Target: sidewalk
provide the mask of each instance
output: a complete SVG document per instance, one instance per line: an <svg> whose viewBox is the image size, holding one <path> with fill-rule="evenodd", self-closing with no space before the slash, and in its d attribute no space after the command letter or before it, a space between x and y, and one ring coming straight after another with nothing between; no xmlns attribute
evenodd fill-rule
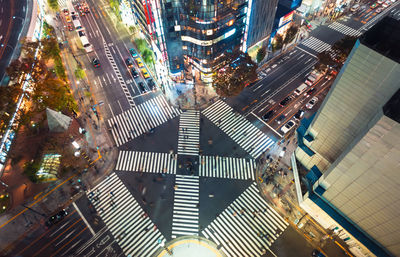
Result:
<svg viewBox="0 0 400 257"><path fill-rule="evenodd" d="M279 145L277 144L269 151L262 155L257 166L257 183L262 194L273 206L277 211L283 215L292 226L300 233L316 248L324 251L324 247L328 247L332 248L332 243L335 241L330 241L332 234L324 229L317 223L303 210L298 205L298 200L295 191L295 187L293 173L291 167L290 157L297 147L295 136L292 136Z"/></svg>

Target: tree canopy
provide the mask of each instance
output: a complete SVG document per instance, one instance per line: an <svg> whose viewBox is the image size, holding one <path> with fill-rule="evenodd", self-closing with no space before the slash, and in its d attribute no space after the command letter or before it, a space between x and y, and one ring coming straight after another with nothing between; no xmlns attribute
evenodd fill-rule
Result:
<svg viewBox="0 0 400 257"><path fill-rule="evenodd" d="M265 47L260 47L262 48L258 49L257 53L256 58L257 63L260 63L264 58L266 54L266 51Z"/></svg>
<svg viewBox="0 0 400 257"><path fill-rule="evenodd" d="M276 52L274 51L281 49L283 46L283 38L280 34L276 34L274 37L274 39L272 45L272 51Z"/></svg>
<svg viewBox="0 0 400 257"><path fill-rule="evenodd" d="M332 49L335 53L339 61L343 63L347 58L351 51L354 45L357 40L357 37L347 36L345 36L345 37L334 43L334 44L332 47Z"/></svg>
<svg viewBox="0 0 400 257"><path fill-rule="evenodd" d="M293 25L291 26L287 29L285 37L283 42L285 45L291 42L295 37L297 33L299 28L298 27L298 26Z"/></svg>
<svg viewBox="0 0 400 257"><path fill-rule="evenodd" d="M254 82L257 78L256 70L258 65L252 61L250 56L246 53L232 52L234 53L226 53L227 57L227 64L223 67L219 69L214 72L213 81L213 85L218 95L225 97L235 96L239 94L247 84Z"/></svg>

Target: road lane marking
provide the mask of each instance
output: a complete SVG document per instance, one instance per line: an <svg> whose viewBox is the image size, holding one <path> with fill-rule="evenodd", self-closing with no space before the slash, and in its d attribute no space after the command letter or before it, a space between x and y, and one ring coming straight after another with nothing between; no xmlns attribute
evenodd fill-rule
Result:
<svg viewBox="0 0 400 257"><path fill-rule="evenodd" d="M81 217L82 219L89 229L93 236L96 234L90 225L87 221L83 214L81 212L77 205L76 205L74 201L72 204L78 213Z"/></svg>
<svg viewBox="0 0 400 257"><path fill-rule="evenodd" d="M316 58L317 58L317 56L313 54L312 54L309 52L297 46L295 47L299 49L304 52L305 52L310 55Z"/></svg>

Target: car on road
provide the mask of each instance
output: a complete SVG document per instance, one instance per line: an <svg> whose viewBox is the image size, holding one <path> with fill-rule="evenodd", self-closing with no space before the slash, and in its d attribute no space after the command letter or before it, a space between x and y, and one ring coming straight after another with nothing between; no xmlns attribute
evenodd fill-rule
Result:
<svg viewBox="0 0 400 257"><path fill-rule="evenodd" d="M381 8L380 6L378 9L377 8L375 12L377 13L381 13L383 10L382 6Z"/></svg>
<svg viewBox="0 0 400 257"><path fill-rule="evenodd" d="M73 25L70 23L67 24L67 28L69 31L73 31L74 29Z"/></svg>
<svg viewBox="0 0 400 257"><path fill-rule="evenodd" d="M385 0L377 0L376 2L377 4L381 4L385 2Z"/></svg>
<svg viewBox="0 0 400 257"><path fill-rule="evenodd" d="M139 75L137 71L136 72L135 68L131 68L131 73L134 78L137 78Z"/></svg>
<svg viewBox="0 0 400 257"><path fill-rule="evenodd" d="M67 15L66 14L65 19L67 23L71 22L71 19L69 15Z"/></svg>
<svg viewBox="0 0 400 257"><path fill-rule="evenodd" d="M100 63L98 59L96 58L95 57L92 61L93 66L97 68L98 67L100 67Z"/></svg>
<svg viewBox="0 0 400 257"><path fill-rule="evenodd" d="M283 107L287 105L292 99L291 96L289 96L287 97L280 102L280 106Z"/></svg>
<svg viewBox="0 0 400 257"><path fill-rule="evenodd" d="M135 59L137 63L137 64L140 68L144 67L144 65L140 57L139 57Z"/></svg>
<svg viewBox="0 0 400 257"><path fill-rule="evenodd" d="M67 9L63 9L64 16L65 15L69 15L69 10Z"/></svg>
<svg viewBox="0 0 400 257"><path fill-rule="evenodd" d="M312 88L308 90L304 95L307 97L309 97L315 90L315 88Z"/></svg>
<svg viewBox="0 0 400 257"><path fill-rule="evenodd" d="M150 90L154 90L153 91L156 89L154 81L150 78L147 80L148 87L149 85Z"/></svg>
<svg viewBox="0 0 400 257"><path fill-rule="evenodd" d="M145 68L142 68L141 71L145 79L150 78L150 76Z"/></svg>
<svg viewBox="0 0 400 257"><path fill-rule="evenodd" d="M132 49L129 49L129 51L131 55L133 58L137 58L138 56L136 50L134 48L130 48Z"/></svg>
<svg viewBox="0 0 400 257"><path fill-rule="evenodd" d="M372 9L376 8L378 5L377 3L373 3L370 7Z"/></svg>
<svg viewBox="0 0 400 257"><path fill-rule="evenodd" d="M141 92L142 93L146 93L147 91L145 87L144 88L144 83L143 82L139 82L138 85Z"/></svg>
<svg viewBox="0 0 400 257"><path fill-rule="evenodd" d="M64 209L60 211L54 215L49 218L45 223L46 226L49 227L50 227L55 224L59 222L63 219L64 219L64 217L68 215L68 212Z"/></svg>
<svg viewBox="0 0 400 257"><path fill-rule="evenodd" d="M382 8L386 8L390 5L386 2L382 3Z"/></svg>
<svg viewBox="0 0 400 257"><path fill-rule="evenodd" d="M277 123L280 124L285 120L286 116L284 115L280 115L276 120Z"/></svg>
<svg viewBox="0 0 400 257"><path fill-rule="evenodd" d="M305 112L303 111L305 110L300 110L302 109L298 110L298 111L293 117L297 120L301 120L303 117Z"/></svg>
<svg viewBox="0 0 400 257"><path fill-rule="evenodd" d="M262 119L265 121L269 121L271 119L275 112L275 110L271 110L269 111L262 116Z"/></svg>
<svg viewBox="0 0 400 257"><path fill-rule="evenodd" d="M125 62L128 68L132 68L133 67L133 63L131 59L131 57L130 59L129 57L125 59Z"/></svg>
<svg viewBox="0 0 400 257"><path fill-rule="evenodd" d="M318 250L316 249L315 248L312 252L311 256L314 257L327 257L325 255Z"/></svg>
<svg viewBox="0 0 400 257"><path fill-rule="evenodd" d="M281 131L285 134L289 132L295 125L295 121L293 120L288 121L283 127L282 125Z"/></svg>
<svg viewBox="0 0 400 257"><path fill-rule="evenodd" d="M311 109L312 109L317 102L318 102L318 98L315 96L306 104L306 108Z"/></svg>

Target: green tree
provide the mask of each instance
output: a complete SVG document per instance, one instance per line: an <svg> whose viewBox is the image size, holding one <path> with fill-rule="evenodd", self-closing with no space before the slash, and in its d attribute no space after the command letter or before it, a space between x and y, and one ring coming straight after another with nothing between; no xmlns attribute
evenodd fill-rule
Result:
<svg viewBox="0 0 400 257"><path fill-rule="evenodd" d="M257 63L259 63L265 58L266 52L265 47L260 47L262 48L259 48L257 52L256 59Z"/></svg>
<svg viewBox="0 0 400 257"><path fill-rule="evenodd" d="M326 69L327 66L332 66L336 64L335 60L332 57L332 53L329 51L324 51L318 54L318 63L316 64L316 68L321 71Z"/></svg>
<svg viewBox="0 0 400 257"><path fill-rule="evenodd" d="M137 38L139 39L135 39L135 43L140 53L143 53L147 48L148 50L148 46L146 40L141 38Z"/></svg>
<svg viewBox="0 0 400 257"><path fill-rule="evenodd" d="M46 38L42 39L41 43L42 43L41 55L45 60L54 59L60 56L60 49L57 40L53 37L49 37L51 38Z"/></svg>
<svg viewBox="0 0 400 257"><path fill-rule="evenodd" d="M250 56L246 53L232 52L234 53L225 53L227 57L227 65L214 72L213 85L216 90L217 94L224 97L236 96L242 91L244 87L253 82L257 79L257 64L252 61ZM234 63L230 61L235 60Z"/></svg>
<svg viewBox="0 0 400 257"><path fill-rule="evenodd" d="M272 45L272 51L274 52L282 48L283 46L283 39L282 35L278 34L277 33L274 37L274 39Z"/></svg>
<svg viewBox="0 0 400 257"><path fill-rule="evenodd" d="M154 55L153 51L147 48L142 52L142 56L143 58L145 63L149 65L153 65L154 63Z"/></svg>
<svg viewBox="0 0 400 257"><path fill-rule="evenodd" d="M78 67L75 71L74 74L77 80L84 79L86 77L86 73L85 72L82 68Z"/></svg>
<svg viewBox="0 0 400 257"><path fill-rule="evenodd" d="M47 0L48 4L52 10L57 11L59 10L58 0Z"/></svg>
<svg viewBox="0 0 400 257"><path fill-rule="evenodd" d="M120 15L119 4L119 0L109 0L109 4L111 8L114 12L114 13L119 20L121 19Z"/></svg>
<svg viewBox="0 0 400 257"><path fill-rule="evenodd" d="M35 183L38 182L38 178L37 178L36 174L40 168L40 164L37 162L27 162L24 167L24 172L25 176L26 174L29 179L29 180Z"/></svg>

